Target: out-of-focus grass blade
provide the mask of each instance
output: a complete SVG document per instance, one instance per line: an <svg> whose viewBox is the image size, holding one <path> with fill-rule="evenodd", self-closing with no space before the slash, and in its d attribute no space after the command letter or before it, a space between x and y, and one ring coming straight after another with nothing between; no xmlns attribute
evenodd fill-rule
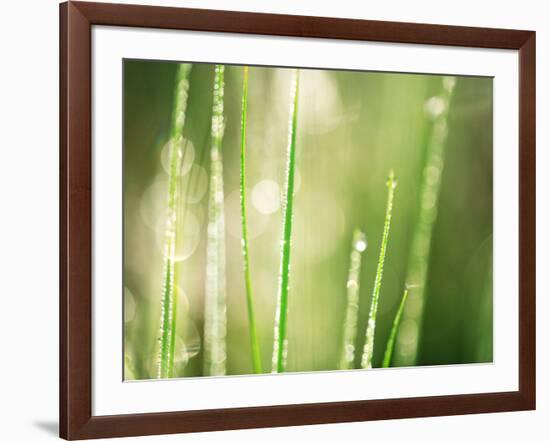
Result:
<svg viewBox="0 0 550 441"><path fill-rule="evenodd" d="M399 365L416 365L425 300L425 291L427 284L427 277L433 228L437 217L441 178L444 167L445 148L448 128L448 113L456 81L455 77L444 77L442 81L442 89L440 95L432 97L426 102L425 109L427 114L433 121L431 137L427 146L426 161L422 170L418 213L413 233L412 244L408 261L406 284L419 286L413 301L409 302L404 312L404 318L417 330L405 339L398 333L397 337L395 359Z"/></svg>
<svg viewBox="0 0 550 441"><path fill-rule="evenodd" d="M247 212L246 179L247 175L246 170L246 137L247 115L248 89L248 66L245 66L243 72L242 108L241 117L241 141L240 174L240 197L241 209L242 243L243 269L244 275L248 317L253 369L254 373L262 373L261 356L257 334L256 321L255 322L253 295L250 270L248 242Z"/></svg>
<svg viewBox="0 0 550 441"><path fill-rule="evenodd" d="M339 365L339 369L352 369L355 356L355 342L357 331L357 325L359 301L359 290L360 286L359 279L362 261L362 253L367 249L367 243L365 234L360 229L355 229L353 235L347 284L347 305L344 323L342 350Z"/></svg>
<svg viewBox="0 0 550 441"><path fill-rule="evenodd" d="M216 65L215 70L212 117L211 127L210 174L208 209L207 244L207 256L206 269L204 343L205 348L204 359L204 375L225 375L226 363L226 278L224 195L223 177L222 144L224 129L224 65Z"/></svg>

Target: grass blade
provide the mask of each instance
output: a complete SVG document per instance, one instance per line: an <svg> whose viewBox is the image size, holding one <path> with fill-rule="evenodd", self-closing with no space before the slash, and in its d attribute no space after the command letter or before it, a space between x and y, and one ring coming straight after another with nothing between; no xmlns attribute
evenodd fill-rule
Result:
<svg viewBox="0 0 550 441"><path fill-rule="evenodd" d="M204 341L205 345L204 362L205 375L224 375L226 363L226 275L224 199L222 149L221 151L224 129L224 65L215 65L215 72L211 132L211 144L210 155L211 163L208 208L207 249L205 300L205 320Z"/></svg>
<svg viewBox="0 0 550 441"><path fill-rule="evenodd" d="M167 377L171 379L174 375L174 370L175 350L177 330L177 319L178 295L178 291L177 287L179 282L179 273L175 267L174 272L174 287L172 295L173 300L172 305L171 324L172 328L170 333L169 352L169 359Z"/></svg>
<svg viewBox="0 0 550 441"><path fill-rule="evenodd" d="M290 265L294 188L297 122L298 108L299 71L297 68L294 73L294 78L291 87L291 105L287 152L286 174L285 191L283 199L283 222L280 257L280 263L279 282L275 322L274 335L274 342L272 362L272 371L277 373L285 371L286 351L286 332L287 318Z"/></svg>
<svg viewBox="0 0 550 441"><path fill-rule="evenodd" d="M359 303L359 277L361 269L362 259L362 253L367 249L367 243L365 234L358 229L355 229L353 234L352 245L350 256L350 264L347 282L347 305L344 326L342 350L339 366L339 369L352 369L355 356L355 342L357 331L357 318Z"/></svg>
<svg viewBox="0 0 550 441"><path fill-rule="evenodd" d="M362 358L361 367L365 369L372 367L372 360L374 348L374 342L377 312L385 259L386 251L389 238L393 206L394 192L397 183L394 177L393 171L391 171L388 178L387 183L388 190L386 212L382 240L374 286L366 333L366 340Z"/></svg>
<svg viewBox="0 0 550 441"><path fill-rule="evenodd" d="M163 279L161 302L161 321L159 333L159 356L157 366L157 378L168 378L173 371L174 355L174 340L176 331L175 308L174 294L176 233L179 189L180 178L179 173L183 157L183 141L182 134L184 125L189 85L189 75L191 68L191 64L180 64L177 68L174 104L172 116L171 141L167 215L164 244Z"/></svg>
<svg viewBox="0 0 550 441"><path fill-rule="evenodd" d="M248 66L245 66L243 72L242 110L241 117L241 159L240 168L240 195L242 234L242 245L243 265L245 284L250 340L252 355L252 363L254 373L262 373L261 356L257 334L254 310L253 294L251 281L248 242L246 203L246 137L247 115L248 89Z"/></svg>
<svg viewBox="0 0 550 441"><path fill-rule="evenodd" d="M442 90L440 96L430 98L426 103L426 111L433 120L433 127L431 137L427 146L427 156L422 172L418 215L414 229L407 270L406 285L418 285L418 290L415 294L414 302L411 301L405 309L404 316L416 328L417 332L412 334L406 339L401 339L399 333L397 337L396 360L400 365L416 365L418 349L425 300L425 289L427 285L427 275L433 228L437 217L438 204L444 161L445 145L447 137L447 126L448 112L456 80L450 76L443 79Z"/></svg>
<svg viewBox="0 0 550 441"><path fill-rule="evenodd" d="M397 334L408 295L409 287L406 287L405 289L398 309L392 325L385 352L382 367L385 368L390 367L394 349Z"/></svg>

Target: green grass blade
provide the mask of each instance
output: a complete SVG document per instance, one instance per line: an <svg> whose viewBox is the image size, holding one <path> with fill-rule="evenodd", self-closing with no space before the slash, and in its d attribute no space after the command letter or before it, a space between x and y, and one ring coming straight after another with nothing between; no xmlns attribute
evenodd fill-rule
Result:
<svg viewBox="0 0 550 441"><path fill-rule="evenodd" d="M179 64L176 76L175 96L172 117L170 163L168 190L168 201L164 243L163 279L161 299L161 321L159 333L159 354L157 366L157 378L168 378L173 371L174 355L173 336L175 337L176 330L174 293L176 232L178 204L179 172L183 155L183 141L182 134L184 125L189 85L189 75L191 68L191 64Z"/></svg>
<svg viewBox="0 0 550 441"><path fill-rule="evenodd" d="M179 273L176 268L174 271L174 287L173 291L172 314L171 322L172 328L170 334L169 358L167 378L172 378L174 375L174 370L175 350L177 331L177 320L178 294L178 290L177 288L179 280Z"/></svg>
<svg viewBox="0 0 550 441"><path fill-rule="evenodd" d="M426 160L422 172L420 188L419 209L413 233L412 243L407 268L406 285L418 285L418 290L415 294L414 303L411 299L404 312L404 319L406 319L416 327L417 332L412 334L406 339L401 339L398 332L395 358L399 365L416 365L425 299L425 289L427 285L427 277L433 228L437 217L441 178L444 166L445 145L447 137L447 127L448 113L456 80L451 77L444 77L442 84L442 89L439 96L430 98L426 104L426 111L433 120L432 134L427 146Z"/></svg>
<svg viewBox="0 0 550 441"><path fill-rule="evenodd" d="M296 141L298 106L299 78L299 70L296 68L291 88L291 106L287 153L285 190L283 200L283 222L280 257L280 265L276 315L275 319L274 340L272 367L272 372L282 372L285 370L286 352L287 348L286 335L288 300L290 269L290 261L292 230L295 168Z"/></svg>
<svg viewBox="0 0 550 441"><path fill-rule="evenodd" d="M353 369L355 354L355 341L357 333L357 319L359 304L359 290L360 286L359 279L362 262L362 253L367 249L367 243L365 234L358 229L354 229L350 258L350 265L348 273L347 286L347 306L344 324L342 350L339 365L339 369Z"/></svg>
<svg viewBox="0 0 550 441"><path fill-rule="evenodd" d="M215 72L211 132L211 144L210 155L211 163L208 206L207 249L205 300L204 361L205 375L225 375L226 361L226 275L224 199L222 149L221 150L224 131L224 65L215 65Z"/></svg>
<svg viewBox="0 0 550 441"><path fill-rule="evenodd" d="M381 246L371 303L366 333L366 340L361 363L361 367L365 369L372 367L372 362L374 347L374 342L378 305L383 273L386 251L389 238L393 206L394 192L397 183L394 177L393 171L391 171L388 178L387 185L388 189L386 213Z"/></svg>
<svg viewBox="0 0 550 441"><path fill-rule="evenodd" d="M242 231L242 245L243 265L245 284L250 340L252 355L252 363L254 373L262 373L261 356L257 334L256 321L255 322L253 295L251 280L248 243L248 237L246 205L246 138L247 114L248 90L248 66L245 66L243 72L242 110L241 117L241 141L240 186L241 219Z"/></svg>
<svg viewBox="0 0 550 441"><path fill-rule="evenodd" d="M397 334L408 295L409 288L407 286L405 289L398 309L392 325L385 352L382 367L385 368L390 367L392 359Z"/></svg>

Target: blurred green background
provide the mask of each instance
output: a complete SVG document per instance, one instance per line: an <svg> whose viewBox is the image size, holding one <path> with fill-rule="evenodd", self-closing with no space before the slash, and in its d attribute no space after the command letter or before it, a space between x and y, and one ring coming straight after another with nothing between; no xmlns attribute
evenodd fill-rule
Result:
<svg viewBox="0 0 550 441"><path fill-rule="evenodd" d="M374 367L380 366L391 324L403 292L411 243L418 212L419 192L428 141L434 128L429 99L441 93L442 76L430 75L302 69L300 78L297 157L297 189L295 202L288 326L288 371L336 370L341 350L349 258L353 229L357 226L367 233L368 249L363 253L357 341L357 353L363 347L386 206L386 177L392 168L398 181L377 320ZM438 213L433 232L417 365L436 365L492 361L492 78L457 77L447 122L448 133ZM126 379L154 378L162 283L162 242L166 201L168 149L176 63L126 60L124 64L124 285ZM249 81L247 160L251 273L263 366L271 366L281 227L280 196L283 189L292 69L251 67ZM189 96L184 134L193 147L185 157L182 186L186 201L178 251L179 283L178 334L175 359L177 376L202 376L202 349L207 197L213 74L213 64L194 64L191 72ZM252 373L242 265L239 193L240 116L243 67L227 65L225 73L225 135L223 140L227 263L227 375Z"/></svg>

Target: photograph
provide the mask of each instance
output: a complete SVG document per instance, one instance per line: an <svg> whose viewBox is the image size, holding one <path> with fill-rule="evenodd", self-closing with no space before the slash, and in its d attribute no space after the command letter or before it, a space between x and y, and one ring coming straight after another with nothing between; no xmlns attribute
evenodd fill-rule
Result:
<svg viewBox="0 0 550 441"><path fill-rule="evenodd" d="M123 59L123 265L124 381L210 376L267 374L493 363L493 77L196 63L135 59Z"/></svg>
<svg viewBox="0 0 550 441"><path fill-rule="evenodd" d="M293 0L29 0L2 3L2 79L1 218L3 370L0 374L3 415L0 441L147 439L154 441L406 440L410 441L537 440L550 429L550 344L550 321L544 315L550 308L550 191L550 85L550 29L544 2L498 3L467 0L446 8L434 0L380 2Z"/></svg>

